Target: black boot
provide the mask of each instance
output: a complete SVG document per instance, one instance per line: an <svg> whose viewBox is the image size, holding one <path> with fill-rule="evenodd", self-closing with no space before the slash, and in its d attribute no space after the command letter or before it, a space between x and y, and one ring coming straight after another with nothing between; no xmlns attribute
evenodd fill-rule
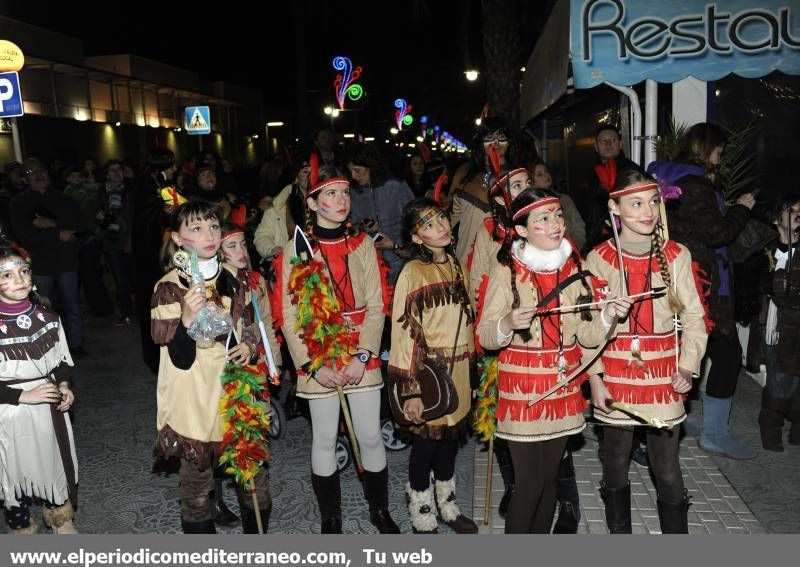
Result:
<svg viewBox="0 0 800 567"><path fill-rule="evenodd" d="M253 503L252 498L249 493L245 493L242 489L237 487L237 498L240 510L242 529L242 534L259 534L258 521L256 517L256 511L251 507ZM271 501L269 501L269 507L265 509L259 509L259 514L264 535L268 532L269 521L271 510ZM258 504L264 504L260 500Z"/></svg>
<svg viewBox="0 0 800 567"><path fill-rule="evenodd" d="M211 505L211 514L215 524L221 526L233 526L239 523L239 518L226 505L223 500L223 484L221 476L217 478L217 474L223 474L215 468L214 475L214 490L211 495L212 502Z"/></svg>
<svg viewBox="0 0 800 567"><path fill-rule="evenodd" d="M782 441L782 430L785 414L787 409L787 400L783 400L775 398L764 388L762 392L761 409L759 413L758 420L762 445L765 450L777 452L784 452L784 447Z"/></svg>
<svg viewBox="0 0 800 567"><path fill-rule="evenodd" d="M499 504L499 516L504 519L513 493L515 479L513 466L507 444L504 440L496 439L494 445L494 451L504 484L504 493Z"/></svg>
<svg viewBox="0 0 800 567"><path fill-rule="evenodd" d="M215 534L216 530L212 519L203 520L198 522L191 522L187 521L182 518L181 523L184 534Z"/></svg>
<svg viewBox="0 0 800 567"><path fill-rule="evenodd" d="M559 503L559 507L558 518L553 529L553 534L577 534L580 517L580 505L575 473L571 452L567 451L565 456L560 463L557 490L557 499Z"/></svg>
<svg viewBox="0 0 800 567"><path fill-rule="evenodd" d="M384 467L381 471L377 472L365 471L363 476L365 495L368 501L370 510L370 520L381 534L399 534L400 530L391 517L388 510L388 468Z"/></svg>
<svg viewBox="0 0 800 567"><path fill-rule="evenodd" d="M342 534L341 506L341 492L339 471L337 470L334 474L326 477L319 476L312 473L312 486L318 501L321 519L321 534Z"/></svg>
<svg viewBox="0 0 800 567"><path fill-rule="evenodd" d="M458 534L478 534L478 527L473 520L462 514L456 502L455 487L455 478L444 481L435 480L435 497L440 520Z"/></svg>
<svg viewBox="0 0 800 567"><path fill-rule="evenodd" d="M688 510L689 502L688 491L684 489L684 497L677 503L668 503L661 500L657 500L658 511L662 534L688 534Z"/></svg>
<svg viewBox="0 0 800 567"><path fill-rule="evenodd" d="M611 534L632 534L631 517L631 501L630 482L624 488L608 488L603 480L601 484L600 492L605 505L605 511L607 526Z"/></svg>

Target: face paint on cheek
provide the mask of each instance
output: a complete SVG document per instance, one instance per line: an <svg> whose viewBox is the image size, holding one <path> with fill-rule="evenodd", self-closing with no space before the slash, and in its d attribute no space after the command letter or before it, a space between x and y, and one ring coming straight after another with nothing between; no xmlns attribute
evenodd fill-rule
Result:
<svg viewBox="0 0 800 567"><path fill-rule="evenodd" d="M533 227L533 232L537 234L542 234L546 233L546 231L544 227L539 224L538 224Z"/></svg>

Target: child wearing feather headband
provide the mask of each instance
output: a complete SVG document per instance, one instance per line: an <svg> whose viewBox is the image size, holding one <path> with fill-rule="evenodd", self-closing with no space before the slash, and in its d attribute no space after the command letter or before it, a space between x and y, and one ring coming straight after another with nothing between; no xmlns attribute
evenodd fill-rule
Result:
<svg viewBox="0 0 800 567"><path fill-rule="evenodd" d="M392 296L387 281L388 269L368 235L355 229L350 222L350 183L336 169L329 167L317 168L317 155L312 155L310 178L306 201L308 214L304 235L295 235L275 261L280 301L274 308L295 366L298 370L297 395L309 400L312 426L311 478L321 515L321 533L342 533L342 508L340 480L335 455L340 416L340 400L337 389L341 388L349 406L354 432L362 456L364 486L370 509L370 520L380 533L400 533L388 511L388 471L380 423L381 360L378 356L385 315ZM297 240L306 241L311 250L299 251L304 245Z"/></svg>
<svg viewBox="0 0 800 567"><path fill-rule="evenodd" d="M511 203L511 216L516 237L504 242L489 280L477 333L482 348L499 350L498 367L497 437L508 441L516 479L506 518L506 533L549 533L552 524L559 468L568 437L585 429L583 411L587 405L579 387L585 376L583 370L592 360L583 361L584 349L599 348L610 328L612 317L625 314L628 304L624 299L613 300L605 307L603 316L589 314L578 306L593 294L594 285L581 269L578 254L564 237L565 227L560 200L549 191L528 188ZM594 366L587 373L598 371Z"/></svg>
<svg viewBox="0 0 800 567"><path fill-rule="evenodd" d="M618 238L601 243L588 254L586 264L593 274L609 282L609 289L629 294L645 294L634 303L626 320L619 322L617 338L609 343L601 358L604 377L594 376L590 380L596 419L611 425L604 430L603 480L601 490L606 509L606 519L610 533L631 533L630 488L628 469L635 426L642 424L627 414L606 406L611 400L627 404L636 410L675 426L685 419L684 399L692 384L692 375L698 373L707 340L703 305L693 276L691 256L684 246L662 238L658 230L661 200L660 189L653 179L637 170L624 170L617 174L614 160L598 167L598 176L609 191L608 205L616 235L617 221L621 227ZM687 516L688 501L679 465L679 428L673 427L668 430L647 429L648 458L656 481L659 516L663 533L688 533Z"/></svg>

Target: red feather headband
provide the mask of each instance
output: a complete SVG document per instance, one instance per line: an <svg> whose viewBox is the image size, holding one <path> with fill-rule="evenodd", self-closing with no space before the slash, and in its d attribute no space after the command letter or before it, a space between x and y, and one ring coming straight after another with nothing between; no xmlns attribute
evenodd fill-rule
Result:
<svg viewBox="0 0 800 567"><path fill-rule="evenodd" d="M524 207L518 211L513 215L513 220L516 221L521 217L530 212L538 208L543 207L549 205L560 205L560 199L557 197L547 197L534 202L529 204Z"/></svg>

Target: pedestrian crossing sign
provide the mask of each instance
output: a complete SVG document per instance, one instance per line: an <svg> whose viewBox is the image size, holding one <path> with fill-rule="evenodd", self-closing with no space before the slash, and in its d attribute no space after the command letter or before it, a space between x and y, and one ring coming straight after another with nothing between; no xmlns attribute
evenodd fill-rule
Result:
<svg viewBox="0 0 800 567"><path fill-rule="evenodd" d="M185 107L185 129L187 133L191 135L210 134L211 130L210 123L210 111L208 106L197 106L193 107Z"/></svg>

